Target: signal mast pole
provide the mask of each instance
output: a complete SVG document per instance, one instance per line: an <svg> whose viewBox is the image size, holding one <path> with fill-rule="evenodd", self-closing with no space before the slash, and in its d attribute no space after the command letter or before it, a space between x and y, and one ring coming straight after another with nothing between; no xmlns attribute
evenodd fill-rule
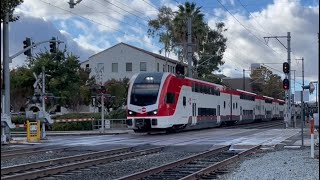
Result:
<svg viewBox="0 0 320 180"><path fill-rule="evenodd" d="M275 38L281 45L287 49L287 61L289 65L289 72L284 74L286 75L286 79L289 79L289 86L288 90L285 91L286 96L285 100L286 106L286 114L285 118L286 128L288 127L288 124L291 124L291 84L290 86L291 76L290 70L291 64L291 53L290 55L291 49L290 45L291 39L291 37L290 32L287 32L287 36L275 36L265 37L263 38L268 40L271 38ZM281 42L278 38L287 38L287 47ZM267 40L266 43L268 42Z"/></svg>

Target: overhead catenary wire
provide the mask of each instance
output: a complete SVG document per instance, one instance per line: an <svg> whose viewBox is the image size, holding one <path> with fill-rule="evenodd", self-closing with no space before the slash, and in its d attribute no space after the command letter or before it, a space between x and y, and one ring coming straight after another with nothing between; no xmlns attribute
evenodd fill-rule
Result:
<svg viewBox="0 0 320 180"><path fill-rule="evenodd" d="M239 21L229 10L229 9L224 6L220 1L221 0L217 0L218 3L232 16L240 25L254 37L264 45L268 47L270 47L268 48L277 54L281 56L279 53L272 48L266 44L265 44L263 40L258 37L250 30ZM260 44L258 45L262 47Z"/></svg>
<svg viewBox="0 0 320 180"><path fill-rule="evenodd" d="M127 35L128 33L123 31L109 26L99 22L92 19L90 19L84 16L66 9L60 7L50 3L43 0L38 0L50 6L52 6L59 9L63 11L69 12L70 14L74 14L72 15L78 16L91 22L102 26L110 29L116 32L123 34L123 35ZM132 37L132 38L137 40L138 42L141 41L152 46L156 46L155 45L150 43L150 42L144 40L144 39L133 36Z"/></svg>

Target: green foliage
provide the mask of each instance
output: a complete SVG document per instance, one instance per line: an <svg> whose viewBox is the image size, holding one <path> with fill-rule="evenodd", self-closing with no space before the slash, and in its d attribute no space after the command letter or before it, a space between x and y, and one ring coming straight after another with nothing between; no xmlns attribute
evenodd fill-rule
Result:
<svg viewBox="0 0 320 180"><path fill-rule="evenodd" d="M169 52L173 51L174 53L178 54L179 58L182 59L186 53L187 35L187 17L191 17L192 21L192 43L196 44L193 49L194 53L193 62L198 75L202 78L206 78L205 76L209 75L210 76L213 71L218 69L218 66L224 64L222 60L226 47L226 43L227 39L221 34L226 30L221 22L216 24L216 30L211 29L205 21L204 15L201 11L201 7L197 7L195 3L185 2L185 5L178 5L179 10L174 13L170 7L162 6L159 10L157 18L149 21L148 24L149 28L148 31L148 35L154 37L159 37L159 42L165 44L165 50ZM213 57L207 61L208 56ZM202 64L197 68L195 67L199 64Z"/></svg>
<svg viewBox="0 0 320 180"><path fill-rule="evenodd" d="M92 122L70 122L66 123L54 123L52 126L52 131L71 131L88 130L92 130Z"/></svg>
<svg viewBox="0 0 320 180"><path fill-rule="evenodd" d="M273 72L263 66L261 66L261 67L254 70L250 75L252 79L252 83L251 88L252 86L252 91L257 94L262 95L268 96L280 99L284 99L284 92L282 88L282 82L281 77L277 75L272 73Z"/></svg>
<svg viewBox="0 0 320 180"><path fill-rule="evenodd" d="M90 118L99 118L101 117L101 113L70 113L68 114L53 116L52 119L75 119Z"/></svg>
<svg viewBox="0 0 320 180"><path fill-rule="evenodd" d="M105 83L106 89L108 94L112 95L110 96L115 96L115 99L112 105L110 102L108 106L107 105L108 111L112 106L112 108L117 109L126 104L126 100L128 91L128 84L129 80L128 78L124 78L124 79L117 80L113 79L110 80Z"/></svg>
<svg viewBox="0 0 320 180"><path fill-rule="evenodd" d="M32 70L38 74L42 71L42 66L46 67L45 68L45 72L48 76L46 80L47 86L47 90L51 92L56 96L59 97L59 104L66 107L70 108L75 111L79 111L80 105L89 105L91 100L91 93L89 87L86 83L91 83L95 80L89 77L90 70L80 68L80 63L77 56L63 52L59 51L53 54L47 52L38 54L35 59L34 59L29 62L29 66Z"/></svg>
<svg viewBox="0 0 320 180"><path fill-rule="evenodd" d="M107 118L110 119L126 119L127 116L126 111L125 109L116 109L118 110L111 111L108 116Z"/></svg>
<svg viewBox="0 0 320 180"><path fill-rule="evenodd" d="M27 98L31 96L33 93L33 84L35 80L33 76L32 72L29 68L25 67L20 67L16 69L15 69L10 72L10 80L11 84L10 89L10 95L11 103L14 112L17 112L24 108L27 101Z"/></svg>
<svg viewBox="0 0 320 180"><path fill-rule="evenodd" d="M11 119L12 123L17 124L24 124L26 121L26 117L24 116L13 116L15 117L11 117Z"/></svg>
<svg viewBox="0 0 320 180"><path fill-rule="evenodd" d="M9 13L9 21L14 21L18 20L19 16L15 17L14 18L13 13L16 7L24 2L22 1L24 0L1 0L1 23L3 22L5 18L5 15L8 11Z"/></svg>

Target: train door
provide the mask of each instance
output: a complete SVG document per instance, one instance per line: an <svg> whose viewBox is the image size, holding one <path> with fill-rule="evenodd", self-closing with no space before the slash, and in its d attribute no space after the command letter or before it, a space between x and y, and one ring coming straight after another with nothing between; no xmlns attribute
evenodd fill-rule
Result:
<svg viewBox="0 0 320 180"><path fill-rule="evenodd" d="M229 102L230 110L230 115L229 113L230 117L229 115L229 120L232 121L232 112L233 114L232 110L233 106L232 94L230 94L230 104Z"/></svg>
<svg viewBox="0 0 320 180"><path fill-rule="evenodd" d="M192 106L192 125L191 123L192 127L194 125L196 125L197 121L197 105L195 101L193 101Z"/></svg>

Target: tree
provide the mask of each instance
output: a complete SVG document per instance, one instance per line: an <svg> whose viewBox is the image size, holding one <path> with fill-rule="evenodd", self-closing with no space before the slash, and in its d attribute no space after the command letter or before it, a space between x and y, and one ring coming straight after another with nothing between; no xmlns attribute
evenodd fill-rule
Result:
<svg viewBox="0 0 320 180"><path fill-rule="evenodd" d="M252 80L252 91L257 94L262 95L268 96L276 98L283 99L284 95L284 92L282 88L282 82L281 77L277 75L272 73L273 72L263 66L261 66L261 67L254 70L251 72L250 76Z"/></svg>
<svg viewBox="0 0 320 180"><path fill-rule="evenodd" d="M16 69L15 69L10 72L10 80L11 84L10 91L11 106L12 106L14 112L17 112L25 108L26 102L27 102L27 98L33 95L33 84L35 81L32 72L29 68L25 67L20 67Z"/></svg>
<svg viewBox="0 0 320 180"><path fill-rule="evenodd" d="M91 94L90 89L88 85L94 83L94 78L89 78L89 73L88 69L81 69L80 64L78 57L69 53L59 51L56 53L48 53L48 52L37 54L36 58L29 61L29 67L38 75L42 70L42 66L44 66L46 75L48 76L46 80L46 89L55 95L59 97L59 104L66 107L70 108L74 111L80 111L80 105L89 105L91 101Z"/></svg>
<svg viewBox="0 0 320 180"><path fill-rule="evenodd" d="M115 109L117 109L125 105L126 105L126 101L128 90L128 85L129 79L127 78L126 78L118 80L112 79L106 82L105 84L107 91L108 94L115 97L113 104L110 106L113 107Z"/></svg>
<svg viewBox="0 0 320 180"><path fill-rule="evenodd" d="M8 11L9 13L9 21L14 21L18 20L19 16L15 17L14 18L13 13L16 7L24 2L22 1L24 0L1 0L1 23L3 22L5 18L5 15Z"/></svg>
<svg viewBox="0 0 320 180"><path fill-rule="evenodd" d="M192 20L192 43L196 45L193 47L193 60L194 68L202 79L206 79L206 76L210 76L214 70L217 70L219 65L223 64L222 58L226 48L226 43L227 39L221 34L226 30L223 23L216 23L217 30L211 29L205 22L203 13L201 13L201 7L197 7L195 3L186 2L184 5L178 5L179 10L174 13L170 7L163 6L160 8L157 18L149 21L148 35L154 37L159 37L159 42L163 43L168 51L172 51L179 56L179 59L186 59L187 41L187 21L190 16ZM203 63L197 69L196 66L200 63ZM211 59L207 61L208 55L212 57ZM184 58L180 55L184 53Z"/></svg>

